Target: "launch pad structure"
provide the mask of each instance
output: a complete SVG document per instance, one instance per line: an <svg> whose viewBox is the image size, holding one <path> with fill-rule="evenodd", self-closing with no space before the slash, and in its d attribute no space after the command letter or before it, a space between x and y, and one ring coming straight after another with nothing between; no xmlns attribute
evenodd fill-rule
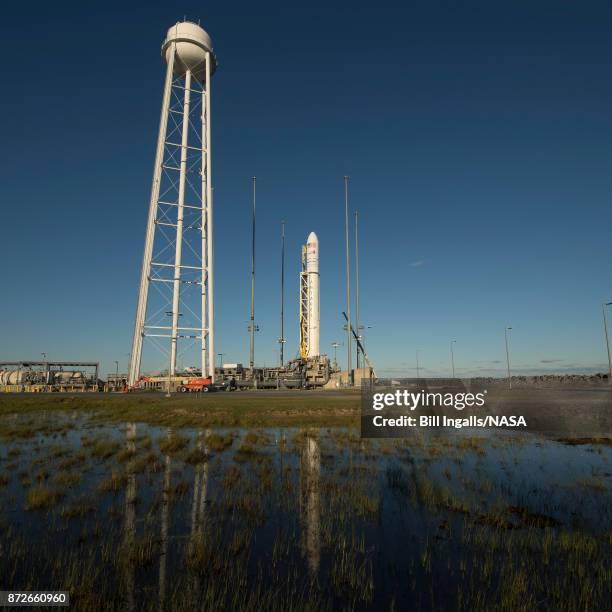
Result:
<svg viewBox="0 0 612 612"><path fill-rule="evenodd" d="M224 364L220 367L215 368L215 390L237 391L253 389L309 389L322 388L330 382L335 371L329 359L325 354L314 358L304 360L300 358L289 361L282 366L262 367L251 368L240 363ZM179 391L192 380L201 376L199 371L190 371L176 372L173 376L169 376L168 372L162 372L155 375L141 376L132 388L138 390Z"/></svg>
<svg viewBox="0 0 612 612"><path fill-rule="evenodd" d="M211 38L199 24L183 20L169 28L160 52L166 63L166 74L154 167L135 321L127 384L129 389L157 388L163 383L168 392L185 387L185 380L201 377L213 388L231 385L235 388L308 388L326 386L338 369L320 349L320 302L319 241L316 233L311 231L301 251L301 266L299 288L299 357L284 364L284 276L281 285L281 305L280 366L259 368L254 363L254 333L258 330L254 316L255 249L255 212L256 178L253 176L253 227L251 281L250 354L249 367L215 367L213 213L211 163L211 78L217 66ZM162 352L165 365L153 376L140 376L144 341ZM350 357L353 333L348 331L348 382L353 380ZM177 366L184 358L193 359L194 367L184 370ZM284 225L283 221L281 270L284 275ZM347 309L350 329L350 295L347 291ZM345 196L345 211L348 216L348 200ZM356 340L360 347L359 325Z"/></svg>

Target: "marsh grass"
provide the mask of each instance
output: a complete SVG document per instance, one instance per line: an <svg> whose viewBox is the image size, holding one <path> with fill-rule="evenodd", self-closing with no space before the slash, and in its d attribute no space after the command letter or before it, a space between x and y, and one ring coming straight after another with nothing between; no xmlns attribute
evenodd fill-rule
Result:
<svg viewBox="0 0 612 612"><path fill-rule="evenodd" d="M74 467L79 466L83 466L86 460L86 455L84 451L80 451L75 454L64 459L57 464L57 470L67 470Z"/></svg>
<svg viewBox="0 0 612 612"><path fill-rule="evenodd" d="M113 440L105 439L95 439L91 445L91 456L105 460L109 458L115 454L120 449L120 445L117 441Z"/></svg>
<svg viewBox="0 0 612 612"><path fill-rule="evenodd" d="M81 473L76 471L72 472L65 470L59 470L54 476L54 481L60 486L66 488L72 488L77 486L81 481Z"/></svg>
<svg viewBox="0 0 612 612"><path fill-rule="evenodd" d="M127 476L123 473L112 471L110 476L102 480L98 486L99 490L105 492L115 492L115 493L124 488L127 481Z"/></svg>
<svg viewBox="0 0 612 612"><path fill-rule="evenodd" d="M65 447L56 445L52 445L49 450L49 458L56 459L67 456L71 453L71 447Z"/></svg>
<svg viewBox="0 0 612 612"><path fill-rule="evenodd" d="M213 433L207 437L206 442L207 447L211 450L217 452L222 452L229 448L233 445L234 438L234 434L231 432L227 432L229 433L223 434Z"/></svg>
<svg viewBox="0 0 612 612"><path fill-rule="evenodd" d="M126 470L134 474L144 473L146 470L155 471L156 464L158 463L158 456L153 452L146 453L148 454L135 456L126 466Z"/></svg>
<svg viewBox="0 0 612 612"><path fill-rule="evenodd" d="M158 440L158 446L161 453L165 455L174 455L185 449L189 443L189 438L173 432L170 436L163 437Z"/></svg>
<svg viewBox="0 0 612 612"><path fill-rule="evenodd" d="M209 458L206 452L198 448L193 448L185 455L184 460L187 464L195 465L203 463L209 460Z"/></svg>
<svg viewBox="0 0 612 612"><path fill-rule="evenodd" d="M234 455L234 461L241 463L242 462L252 461L256 462L265 460L262 454L262 449L258 446L260 439L257 434L251 434L250 432L243 438L239 447Z"/></svg>
<svg viewBox="0 0 612 612"><path fill-rule="evenodd" d="M167 492L170 499L179 499L185 496L190 490L190 485L185 481L180 481L172 486Z"/></svg>
<svg viewBox="0 0 612 612"><path fill-rule="evenodd" d="M135 449L127 447L120 450L117 454L116 458L118 462L122 463L128 461L133 458L136 453Z"/></svg>
<svg viewBox="0 0 612 612"><path fill-rule="evenodd" d="M45 469L39 469L35 474L35 479L40 482L43 482L49 478L49 472Z"/></svg>
<svg viewBox="0 0 612 612"><path fill-rule="evenodd" d="M37 486L29 489L26 495L26 499L25 510L36 510L49 508L53 506L63 497L62 493L44 486Z"/></svg>
<svg viewBox="0 0 612 612"><path fill-rule="evenodd" d="M76 518L81 518L96 511L96 506L90 499L82 499L81 500L77 500L68 505L62 507L60 514L63 518L71 519Z"/></svg>

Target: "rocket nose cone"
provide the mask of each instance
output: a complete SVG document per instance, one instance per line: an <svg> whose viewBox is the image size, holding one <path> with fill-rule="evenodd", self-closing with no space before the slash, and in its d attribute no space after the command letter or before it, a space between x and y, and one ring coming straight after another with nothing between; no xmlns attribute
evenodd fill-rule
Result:
<svg viewBox="0 0 612 612"><path fill-rule="evenodd" d="M318 244L318 239L316 233L312 232L311 232L308 237L307 242L310 243L314 243Z"/></svg>

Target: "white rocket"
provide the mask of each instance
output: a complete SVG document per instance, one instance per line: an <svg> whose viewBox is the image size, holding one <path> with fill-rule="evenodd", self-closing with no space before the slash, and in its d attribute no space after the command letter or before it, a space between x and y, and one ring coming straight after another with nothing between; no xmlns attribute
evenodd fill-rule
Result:
<svg viewBox="0 0 612 612"><path fill-rule="evenodd" d="M302 247L302 269L300 277L300 354L303 359L318 356L320 352L320 297L319 286L320 282L319 275L319 242L315 233L311 232L308 237L307 244Z"/></svg>

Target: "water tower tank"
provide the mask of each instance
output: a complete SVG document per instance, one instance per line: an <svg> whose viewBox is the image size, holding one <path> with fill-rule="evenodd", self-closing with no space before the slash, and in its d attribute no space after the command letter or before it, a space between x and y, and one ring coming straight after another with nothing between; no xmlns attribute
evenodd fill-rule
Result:
<svg viewBox="0 0 612 612"><path fill-rule="evenodd" d="M183 76L186 70L190 70L195 78L200 81L204 79L206 51L211 53L211 73L216 69L216 60L212 46L212 40L205 30L195 23L186 21L177 23L169 29L165 40L162 46L162 55L167 62L170 56L170 47L174 41L176 45L176 54L174 66L174 75Z"/></svg>

